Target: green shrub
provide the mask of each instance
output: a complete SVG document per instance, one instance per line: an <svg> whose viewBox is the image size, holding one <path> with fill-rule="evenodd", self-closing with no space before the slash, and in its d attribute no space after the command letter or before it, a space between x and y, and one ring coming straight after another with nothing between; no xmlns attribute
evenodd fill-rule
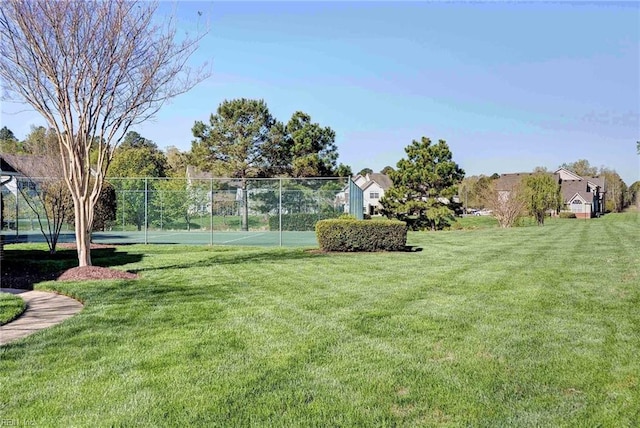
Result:
<svg viewBox="0 0 640 428"><path fill-rule="evenodd" d="M575 213L571 212L560 212L559 215L560 218L566 218L564 219L572 218L576 218L576 217Z"/></svg>
<svg viewBox="0 0 640 428"><path fill-rule="evenodd" d="M293 214L282 214L282 231L313 231L316 224L319 220L335 218L339 217L339 213L322 213L318 214L300 213ZM269 218L269 229L272 231L279 231L279 216L273 216Z"/></svg>
<svg viewBox="0 0 640 428"><path fill-rule="evenodd" d="M316 225L316 235L321 249L325 251L340 251L344 252L361 251L398 251L406 249L407 226L404 222L393 220L366 220L338 219L320 220Z"/></svg>

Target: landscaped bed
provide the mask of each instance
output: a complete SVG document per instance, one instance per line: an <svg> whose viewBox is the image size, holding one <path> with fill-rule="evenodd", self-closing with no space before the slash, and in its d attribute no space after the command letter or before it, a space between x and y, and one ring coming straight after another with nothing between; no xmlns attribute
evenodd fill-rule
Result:
<svg viewBox="0 0 640 428"><path fill-rule="evenodd" d="M138 279L64 282L51 279L35 286L74 296L86 303L83 312L60 325L0 349L2 419L51 426L635 426L640 422L640 214L631 213L584 221L556 219L542 227L496 228L408 234L408 244L422 248L419 252L345 254L289 249L140 245L93 251L94 264L138 275ZM44 256L30 265L52 271L69 269L75 250L62 250L55 263ZM39 246L7 246L3 267L24 259Z"/></svg>

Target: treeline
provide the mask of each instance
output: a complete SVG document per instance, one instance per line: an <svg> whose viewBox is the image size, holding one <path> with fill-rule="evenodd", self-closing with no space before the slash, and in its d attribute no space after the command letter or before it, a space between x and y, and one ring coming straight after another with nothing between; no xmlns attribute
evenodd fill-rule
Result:
<svg viewBox="0 0 640 428"><path fill-rule="evenodd" d="M582 177L599 177L604 178L606 195L605 202L605 210L608 212L620 212L632 205L637 204L640 197L640 181L635 182L629 186L625 183L615 170L605 166L597 167L590 164L588 160L580 159L574 162L564 163L558 167L564 168L577 174ZM490 176L484 175L475 175L464 178L460 184L458 193L463 204L466 208L482 209L487 207L487 201L486 194L491 185L492 181L500 177L496 172ZM542 167L538 167L534 171L547 171Z"/></svg>
<svg viewBox="0 0 640 428"><path fill-rule="evenodd" d="M301 111L296 111L286 123L275 118L270 112L264 100L242 99L224 100L206 122L196 121L192 129L194 138L190 151L182 152L172 145L163 151L152 141L134 131L130 131L114 151L109 168L109 177L185 177L187 164L216 176L238 178L269 177L346 177L352 175L351 167L337 163L338 151L335 142L335 131L329 127L313 122L310 115ZM15 154L42 154L46 139L55 140L55 131L35 126L23 141L18 140L10 129L5 127L0 130L0 153Z"/></svg>

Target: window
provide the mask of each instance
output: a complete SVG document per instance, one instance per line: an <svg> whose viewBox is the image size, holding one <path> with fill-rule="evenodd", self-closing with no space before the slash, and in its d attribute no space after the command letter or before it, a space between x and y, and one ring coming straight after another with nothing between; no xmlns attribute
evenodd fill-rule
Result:
<svg viewBox="0 0 640 428"><path fill-rule="evenodd" d="M580 213L584 211L582 202L580 200L576 199L571 203L571 212L576 213Z"/></svg>
<svg viewBox="0 0 640 428"><path fill-rule="evenodd" d="M370 199L379 199L380 197L380 196L379 192L370 192L370 196L369 194Z"/></svg>

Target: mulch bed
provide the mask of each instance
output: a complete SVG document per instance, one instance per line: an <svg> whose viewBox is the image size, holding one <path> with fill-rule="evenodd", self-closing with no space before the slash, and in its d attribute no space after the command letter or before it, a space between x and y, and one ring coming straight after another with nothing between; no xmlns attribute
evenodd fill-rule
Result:
<svg viewBox="0 0 640 428"><path fill-rule="evenodd" d="M9 266L3 261L3 267L0 271L0 286L8 288L13 288L31 290L34 284L38 282L51 280L66 281L99 280L124 279L136 279L140 277L137 274L129 272L97 266L77 267L71 268L62 272L46 273L38 272L31 264L14 263ZM117 248L113 245L91 243L91 249L106 249ZM76 249L76 243L60 243L56 246L60 249Z"/></svg>
<svg viewBox="0 0 640 428"><path fill-rule="evenodd" d="M113 245L103 244L91 243L90 248L93 249L98 249L117 248ZM57 247L67 249L76 249L76 244L77 243L74 242L70 243L59 243L58 242Z"/></svg>
<svg viewBox="0 0 640 428"><path fill-rule="evenodd" d="M93 266L85 266L83 267L75 267L67 270L57 277L58 282L59 281L97 280L108 279L138 279L138 274L103 267Z"/></svg>

